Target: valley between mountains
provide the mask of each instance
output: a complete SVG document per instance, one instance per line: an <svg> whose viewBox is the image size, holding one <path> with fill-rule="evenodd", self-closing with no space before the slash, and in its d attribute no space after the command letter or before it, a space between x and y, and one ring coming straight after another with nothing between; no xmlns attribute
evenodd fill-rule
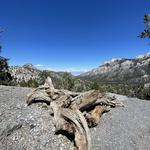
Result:
<svg viewBox="0 0 150 150"><path fill-rule="evenodd" d="M44 83L45 79L49 76L51 77L56 88L61 88L79 92L84 91L86 91L92 89L98 89L103 92L110 92L125 95L132 97L137 97L141 99L150 99L150 53L146 53L148 54L141 55L136 57L132 59L125 58L121 58L113 59L109 61L107 61L102 65L88 72L83 73L78 76L73 76L71 73L67 72L58 72L46 70L40 70L35 67L31 64L26 64L22 66L11 66L9 69L13 79L12 85L17 85L25 87L36 87Z"/></svg>

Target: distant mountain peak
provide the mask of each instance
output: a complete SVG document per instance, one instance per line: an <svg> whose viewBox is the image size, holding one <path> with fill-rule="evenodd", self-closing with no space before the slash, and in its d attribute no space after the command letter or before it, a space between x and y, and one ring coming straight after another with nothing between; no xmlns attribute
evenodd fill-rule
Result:
<svg viewBox="0 0 150 150"><path fill-rule="evenodd" d="M150 52L143 55L139 55L135 57L138 59L142 59L145 58L150 57Z"/></svg>
<svg viewBox="0 0 150 150"><path fill-rule="evenodd" d="M109 61L107 61L102 65L92 70L82 74L79 76L83 77L87 78L87 79L92 77L92 79L97 80L102 82L104 81L108 82L113 81L117 82L118 81L135 80L135 78L140 78L146 75L150 76L150 53L149 53L142 55L138 56L135 58L130 59L126 58L114 58Z"/></svg>
<svg viewBox="0 0 150 150"><path fill-rule="evenodd" d="M104 62L104 64L116 62L124 59L122 58L112 58L112 59Z"/></svg>
<svg viewBox="0 0 150 150"><path fill-rule="evenodd" d="M33 68L36 69L36 68L33 64L29 63L25 64L21 67L29 68Z"/></svg>

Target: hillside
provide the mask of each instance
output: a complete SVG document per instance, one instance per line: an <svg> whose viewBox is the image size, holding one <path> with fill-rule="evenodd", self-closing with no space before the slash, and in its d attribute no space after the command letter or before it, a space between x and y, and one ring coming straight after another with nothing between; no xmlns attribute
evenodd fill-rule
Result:
<svg viewBox="0 0 150 150"><path fill-rule="evenodd" d="M85 73L80 75L80 77L89 78L92 80L96 80L100 82L124 82L124 81L137 83L138 82L142 80L142 81L146 81L150 79L150 53L147 54L138 56L138 57L131 59L123 58L117 59L113 59L109 61L107 61L102 65L97 68Z"/></svg>
<svg viewBox="0 0 150 150"><path fill-rule="evenodd" d="M150 53L148 53L144 55L141 55L132 59L125 58L113 59L109 61L107 61L102 65L88 72L82 74L76 77L71 74L72 73L64 72L57 72L46 70L40 70L36 68L31 64L27 64L22 66L13 66L9 68L11 74L13 78L13 85L17 85L25 87L36 87L44 83L45 79L49 76L51 77L54 82L54 86L59 89L61 88L66 89L73 91L79 91L77 92L93 89L98 89L105 92L109 92L116 93L133 97L137 97L141 99L150 99Z"/></svg>
<svg viewBox="0 0 150 150"><path fill-rule="evenodd" d="M0 86L0 149L3 150L9 149L14 150L31 149L29 150L42 149L47 150L51 149L60 150L73 149L73 143L64 136L60 134L56 135L54 132L55 130L53 122L53 117L49 115L49 106L43 103L36 103L28 107L26 103L27 95L32 89L28 88L14 87L4 86ZM117 99L118 99L124 103L125 107L119 107L111 109L110 112L103 114L100 122L97 127L90 129L92 140L92 150L100 150L98 149L106 150L114 150L118 149L120 150L124 149L133 150L133 149L146 150L150 149L150 142L149 144L150 136L150 102L144 100L142 101L136 98L129 98L125 96L115 95Z"/></svg>
<svg viewBox="0 0 150 150"><path fill-rule="evenodd" d="M37 69L34 65L30 64L26 64L22 66L13 66L9 67L9 69L10 73L13 78L13 85L17 85L25 87L37 87L45 82L45 80L49 75L52 79L55 87L59 89L61 88L64 89L68 89L74 91L85 91L90 89L91 87L91 82L89 81L84 81L80 79L75 78L71 73L67 72L57 72L46 70L41 70Z"/></svg>
<svg viewBox="0 0 150 150"><path fill-rule="evenodd" d="M78 78L96 82L100 87L102 89L105 91L108 91L121 94L132 96L137 96L143 99L144 98L150 99L150 53L146 53L148 54L138 56L138 57L131 59L124 58L114 59L107 61L102 65L90 71L80 75Z"/></svg>

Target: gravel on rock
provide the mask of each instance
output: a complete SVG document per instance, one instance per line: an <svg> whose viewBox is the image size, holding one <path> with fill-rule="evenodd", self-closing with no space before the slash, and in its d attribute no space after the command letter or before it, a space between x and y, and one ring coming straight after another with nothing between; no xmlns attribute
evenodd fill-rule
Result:
<svg viewBox="0 0 150 150"><path fill-rule="evenodd" d="M0 150L73 150L74 147L72 142L66 137L62 135L56 135L52 117L49 113L49 106L43 103L36 103L29 106L26 105L27 94L33 90L29 88L14 87L6 86L0 86ZM124 103L125 107L121 107L113 108L107 113L103 114L103 115L98 126L90 129L91 133L92 145L92 150L150 150L150 101L140 100L136 98L130 98L123 96L114 94L118 100Z"/></svg>

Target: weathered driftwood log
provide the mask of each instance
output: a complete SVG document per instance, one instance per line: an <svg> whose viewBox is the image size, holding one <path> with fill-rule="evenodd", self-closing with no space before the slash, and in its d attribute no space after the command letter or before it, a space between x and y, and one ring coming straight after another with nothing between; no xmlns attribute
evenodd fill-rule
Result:
<svg viewBox="0 0 150 150"><path fill-rule="evenodd" d="M54 119L55 123L56 131L61 130L65 130L69 132L70 133L74 133L75 139L74 138L76 148L79 150L90 150L91 145L89 144L91 143L89 129L85 119L82 113L75 107L71 109L69 108L63 108L59 107L55 101L51 102L51 104L54 114Z"/></svg>
<svg viewBox="0 0 150 150"><path fill-rule="evenodd" d="M99 121L101 116L105 111L109 111L109 107L123 106L122 104L115 101L115 97L111 97L109 96L105 93L101 93L97 90L92 90L85 92L79 93L61 89L55 89L52 83L52 81L50 77L49 76L46 80L44 85L37 88L30 94L28 95L27 104L30 105L31 103L38 102L44 102L50 105L51 110L54 115L54 120L56 128L56 131L60 130L64 130L72 134L74 134L74 140L76 149L81 150L90 150L91 148L91 143L89 130L88 126L93 127L97 125Z"/></svg>

